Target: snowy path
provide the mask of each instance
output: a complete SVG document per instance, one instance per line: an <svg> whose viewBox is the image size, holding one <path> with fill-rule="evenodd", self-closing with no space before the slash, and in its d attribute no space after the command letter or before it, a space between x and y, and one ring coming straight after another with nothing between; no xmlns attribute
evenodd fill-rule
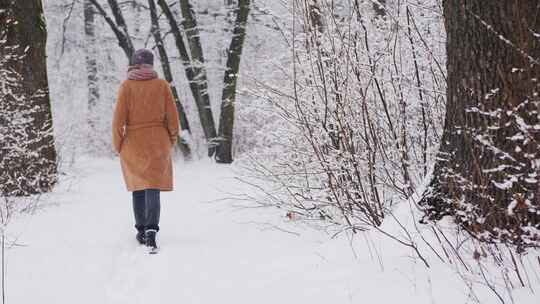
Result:
<svg viewBox="0 0 540 304"><path fill-rule="evenodd" d="M384 261L381 266L377 257L372 259L363 239L355 241L357 257L345 238L331 240L326 236L314 231L296 228L301 236L272 229L263 223L278 223L289 229L295 229L294 225L283 224L270 210L254 209L239 211L226 202L214 202L226 195L223 190L239 191L243 187L234 180L230 167L199 163L185 165L179 164L176 168L176 192L162 194L162 229L158 240L162 249L159 255L149 256L134 240L130 194L124 190L117 160L91 160L76 172L80 177L69 190L67 180L48 200L60 204L39 210L35 215L16 220L10 227L10 237L19 236L18 245L8 251L7 294L8 303L52 303L56 304L87 303L173 303L194 304L233 303L237 304L290 303L416 303L466 303L466 296L457 283L449 278L433 284L422 265L415 265L401 250L393 250L387 246L380 254Z"/></svg>

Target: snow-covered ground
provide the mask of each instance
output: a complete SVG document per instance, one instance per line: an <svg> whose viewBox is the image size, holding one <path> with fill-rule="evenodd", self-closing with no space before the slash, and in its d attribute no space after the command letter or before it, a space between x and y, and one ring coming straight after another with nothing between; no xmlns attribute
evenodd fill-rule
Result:
<svg viewBox="0 0 540 304"><path fill-rule="evenodd" d="M220 200L233 194L252 190L237 181L232 167L202 162L176 165L176 191L162 194L162 230L159 234L160 254L151 256L135 242L130 195L124 188L118 161L107 159L88 159L80 163L44 202L45 206L32 215L16 219L9 227L9 241L17 243L7 251L7 303L52 303L56 304L113 303L179 303L188 304L235 303L239 304L290 303L415 303L470 303L464 284L444 265L435 265L428 271L422 264L411 259L410 252L393 242L382 243L360 236L352 242L345 236L332 239L327 235L286 221L282 214L275 210L255 208L249 209L235 207L235 202ZM497 303L493 296L486 293L486 303Z"/></svg>

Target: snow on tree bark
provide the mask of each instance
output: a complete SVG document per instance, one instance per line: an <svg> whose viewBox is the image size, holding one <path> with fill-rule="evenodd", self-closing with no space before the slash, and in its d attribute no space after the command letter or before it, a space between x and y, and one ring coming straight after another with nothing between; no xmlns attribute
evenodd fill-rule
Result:
<svg viewBox="0 0 540 304"><path fill-rule="evenodd" d="M179 115L180 121L181 129L190 132L190 129L187 117L179 98L177 90L173 83L174 83L168 56L163 42L159 25L159 20L154 0L148 0L152 26L151 31L160 55L160 59L165 79L169 82L171 89ZM178 140L178 146L183 154L184 157L188 159L191 158L191 150L189 144L182 139Z"/></svg>
<svg viewBox="0 0 540 304"><path fill-rule="evenodd" d="M444 14L447 33L448 77L446 116L443 137L431 182L420 203L425 209L425 218L435 221L449 214L473 236L485 241L500 241L514 244L522 248L540 245L540 200L535 195L539 185L540 135L539 109L540 77L540 41L534 34L540 32L540 4L537 0L453 1L446 0L444 4Z"/></svg>
<svg viewBox="0 0 540 304"><path fill-rule="evenodd" d="M224 84L222 96L222 100L218 134L219 142L216 153L216 161L220 163L230 163L233 161L232 152L232 147L234 120L234 114L237 85L241 56L246 34L246 29L250 8L250 0L239 0L236 19L231 43L228 49L228 56L224 79Z"/></svg>
<svg viewBox="0 0 540 304"><path fill-rule="evenodd" d="M84 19L85 39L86 65L88 85L88 108L89 112L88 121L93 130L94 119L92 118L94 108L99 101L100 96L99 91L98 67L96 57L96 46L95 23L95 12L93 7L89 0L84 0Z"/></svg>
<svg viewBox="0 0 540 304"><path fill-rule="evenodd" d="M208 91L208 83L206 71L204 66L205 62L203 49L200 40L200 33L198 28L197 21L193 8L189 0L180 0L180 7L184 20L182 24L184 28L188 43L194 75L193 81L197 84L200 97L199 103L197 105L201 122L206 139L208 143L208 155L212 157L215 153L216 139L216 129L213 114L211 108L210 97Z"/></svg>
<svg viewBox="0 0 540 304"><path fill-rule="evenodd" d="M189 49L185 44L178 24L169 6L165 0L158 0L158 4L165 15L169 23L185 72L198 112L203 131L208 145L208 156L214 155L215 151L214 143L216 135L215 123L211 108L210 97L208 93L208 84L202 47L200 42L196 19L191 5L188 0L180 3L184 20L183 24L188 40Z"/></svg>
<svg viewBox="0 0 540 304"><path fill-rule="evenodd" d="M126 22L117 0L107 0L111 11L115 19L117 27L125 38L127 52L128 57L131 61L132 54L134 53L135 48L131 39Z"/></svg>
<svg viewBox="0 0 540 304"><path fill-rule="evenodd" d="M0 0L0 7L0 76L0 140L2 144L0 148L0 194L10 196L19 196L42 193L51 190L57 180L57 157L54 140L51 107L49 96L45 48L47 35L46 27L41 0L18 1L10 0Z"/></svg>

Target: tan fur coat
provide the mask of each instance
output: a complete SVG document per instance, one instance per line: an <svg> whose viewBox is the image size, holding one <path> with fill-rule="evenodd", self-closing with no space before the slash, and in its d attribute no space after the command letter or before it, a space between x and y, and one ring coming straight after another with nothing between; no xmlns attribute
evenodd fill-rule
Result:
<svg viewBox="0 0 540 304"><path fill-rule="evenodd" d="M127 80L122 83L119 89L112 124L112 140L114 150L120 154L121 165L125 183L129 192L147 189L159 189L163 191L173 191L173 175L171 153L176 141L179 131L179 123L177 109L168 83L160 79L153 79L143 81Z"/></svg>

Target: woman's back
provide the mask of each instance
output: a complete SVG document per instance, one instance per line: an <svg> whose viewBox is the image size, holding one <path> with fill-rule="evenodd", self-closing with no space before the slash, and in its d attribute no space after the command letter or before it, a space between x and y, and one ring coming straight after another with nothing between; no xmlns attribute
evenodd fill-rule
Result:
<svg viewBox="0 0 540 304"><path fill-rule="evenodd" d="M121 90L126 90L126 97L128 113L127 118L127 125L136 125L155 122L164 122L166 118L166 103L165 96L167 95L168 85L164 80L156 79L142 81L132 80L125 80L122 84Z"/></svg>
<svg viewBox="0 0 540 304"><path fill-rule="evenodd" d="M120 85L113 121L113 142L114 148L120 155L123 173L128 191L136 191L146 189L158 189L164 191L171 191L173 187L171 152L179 133L179 125L177 109L168 82L155 78L146 80L126 80Z"/></svg>

